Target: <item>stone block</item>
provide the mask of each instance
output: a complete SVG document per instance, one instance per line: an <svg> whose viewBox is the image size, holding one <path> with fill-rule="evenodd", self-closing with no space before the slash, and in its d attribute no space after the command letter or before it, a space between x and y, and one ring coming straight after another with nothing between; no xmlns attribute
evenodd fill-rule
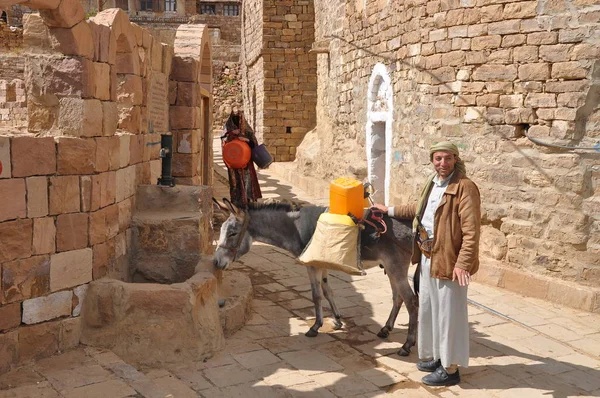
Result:
<svg viewBox="0 0 600 398"><path fill-rule="evenodd" d="M170 76L172 68L172 63L174 55L174 49L171 45L162 44L162 52L163 56L162 67L162 73L166 76Z"/></svg>
<svg viewBox="0 0 600 398"><path fill-rule="evenodd" d="M550 64L546 63L532 63L530 64L520 65L518 68L518 76L520 80L525 81L544 81L550 78Z"/></svg>
<svg viewBox="0 0 600 398"><path fill-rule="evenodd" d="M129 163L132 165L142 162L143 158L144 149L145 135L132 135L130 138L130 143L129 147L130 151Z"/></svg>
<svg viewBox="0 0 600 398"><path fill-rule="evenodd" d="M479 106L485 106L498 107L499 105L499 94L483 94L485 95L481 95L477 96L476 101L476 105Z"/></svg>
<svg viewBox="0 0 600 398"><path fill-rule="evenodd" d="M80 179L80 186L81 212L89 212L91 205L91 176L81 176Z"/></svg>
<svg viewBox="0 0 600 398"><path fill-rule="evenodd" d="M119 210L116 204L101 209L95 212L90 213L90 233L89 237L91 246L103 242L117 235L119 231Z"/></svg>
<svg viewBox="0 0 600 398"><path fill-rule="evenodd" d="M520 1L522 2L508 3L504 6L502 17L504 19L519 19L532 18L537 16L537 1Z"/></svg>
<svg viewBox="0 0 600 398"><path fill-rule="evenodd" d="M12 367L18 363L19 359L19 331L9 331L11 332L0 333L0 374L8 372Z"/></svg>
<svg viewBox="0 0 600 398"><path fill-rule="evenodd" d="M91 72L91 61L85 58L77 57L68 57L60 58L43 55L28 55L29 60L26 64L26 81L28 81L28 93L38 98L52 99L54 102L58 98L73 97L91 97L92 93L90 74ZM51 106L56 104L39 103L40 105Z"/></svg>
<svg viewBox="0 0 600 398"><path fill-rule="evenodd" d="M78 0L61 0L57 8L51 9L41 9L40 14L46 25L50 27L71 28L80 22L85 20L85 14L83 8Z"/></svg>
<svg viewBox="0 0 600 398"><path fill-rule="evenodd" d="M53 49L65 55L70 55L81 56L90 59L92 59L94 55L94 42L91 27L83 20L71 28L59 28L49 27L49 34L50 44Z"/></svg>
<svg viewBox="0 0 600 398"><path fill-rule="evenodd" d="M11 178L11 167L10 146L10 137L0 137L0 179L7 178Z"/></svg>
<svg viewBox="0 0 600 398"><path fill-rule="evenodd" d="M531 108L517 108L515 109L511 109L506 112L505 117L505 122L512 125L516 124L529 123L529 124L535 122L536 118L536 115Z"/></svg>
<svg viewBox="0 0 600 398"><path fill-rule="evenodd" d="M80 210L80 195L79 176L58 176L56 177L50 177L49 188L49 214L54 215L66 213L79 212Z"/></svg>
<svg viewBox="0 0 600 398"><path fill-rule="evenodd" d="M502 37L502 42L501 47L512 47L521 46L525 44L526 42L526 35L522 34L515 34L513 35L507 35Z"/></svg>
<svg viewBox="0 0 600 398"><path fill-rule="evenodd" d="M593 59L600 58L600 50L599 46L591 43L584 43L578 44L573 46L570 56L572 60Z"/></svg>
<svg viewBox="0 0 600 398"><path fill-rule="evenodd" d="M178 177L192 177L198 175L199 160L199 156L196 154L188 154L174 153L172 163L172 172L173 176Z"/></svg>
<svg viewBox="0 0 600 398"><path fill-rule="evenodd" d="M119 148L120 148L119 155L119 163L121 169L129 165L130 151L130 141L132 135L128 134L120 134L118 135L120 143Z"/></svg>
<svg viewBox="0 0 600 398"><path fill-rule="evenodd" d="M121 202L121 201L134 195L136 187L135 184L135 166L130 166L126 168L121 169L116 172L116 202Z"/></svg>
<svg viewBox="0 0 600 398"><path fill-rule="evenodd" d="M94 157L95 159L95 171L101 173L110 170L112 153L110 152L113 150L112 137L99 137L95 139L96 141L96 152Z"/></svg>
<svg viewBox="0 0 600 398"><path fill-rule="evenodd" d="M142 105L143 101L143 97L142 78L138 76L132 75L119 75L117 78L117 100L119 104L128 105Z"/></svg>
<svg viewBox="0 0 600 398"><path fill-rule="evenodd" d="M49 256L37 256L6 262L2 268L2 303L11 303L45 295L50 292L49 275Z"/></svg>
<svg viewBox="0 0 600 398"><path fill-rule="evenodd" d="M132 205L134 196L118 203L119 211L119 231L123 231L127 230L130 226L133 212L132 213L133 207Z"/></svg>
<svg viewBox="0 0 600 398"><path fill-rule="evenodd" d="M523 95L518 94L514 94L512 95L501 95L499 99L499 101L500 107L505 108L517 108L522 107L523 103Z"/></svg>
<svg viewBox="0 0 600 398"><path fill-rule="evenodd" d="M172 69L170 79L174 81L183 82L198 82L199 66L199 62L192 57L183 57L177 55L173 57L172 65Z"/></svg>
<svg viewBox="0 0 600 398"><path fill-rule="evenodd" d="M33 220L33 254L49 254L55 252L55 243L56 229L54 219L53 217L45 217L41 218L37 218Z"/></svg>
<svg viewBox="0 0 600 398"><path fill-rule="evenodd" d="M35 175L47 175L56 173L56 151L53 137L40 137L18 136L11 139L12 165L12 171L13 177L27 177Z"/></svg>
<svg viewBox="0 0 600 398"><path fill-rule="evenodd" d="M557 101L557 105L560 107L568 107L577 108L583 106L585 103L585 94L580 92L569 92L563 93L558 94Z"/></svg>
<svg viewBox="0 0 600 398"><path fill-rule="evenodd" d="M504 278L500 286L508 290L531 297L542 299L546 299L547 295L548 295L549 285L548 281L526 273L508 269L504 272Z"/></svg>
<svg viewBox="0 0 600 398"><path fill-rule="evenodd" d="M58 174L66 175L81 174L93 174L95 170L96 158L96 140L93 138L82 138L60 137L56 139L58 148L57 163Z"/></svg>
<svg viewBox="0 0 600 398"><path fill-rule="evenodd" d="M91 84L92 94L94 98L99 100L106 101L111 101L110 84L111 83L110 76L110 66L108 63L92 62L93 73L91 77L93 80Z"/></svg>
<svg viewBox="0 0 600 398"><path fill-rule="evenodd" d="M177 85L177 100L176 102L177 106L194 107L199 106L200 98L200 85L196 83L186 82L178 82Z"/></svg>
<svg viewBox="0 0 600 398"><path fill-rule="evenodd" d="M119 116L118 129L126 131L135 134L139 134L141 130L141 125L142 119L141 108L138 106L119 106L118 110L119 112Z"/></svg>
<svg viewBox="0 0 600 398"><path fill-rule="evenodd" d="M588 72L588 68L584 66L581 62L575 61L569 62L561 62L552 64L552 78L555 79L573 80L578 79L586 79Z"/></svg>
<svg viewBox="0 0 600 398"><path fill-rule="evenodd" d="M115 203L116 195L116 172L112 171L110 172L102 173L91 177L92 184L91 187L91 198L90 211L95 211L99 209Z"/></svg>
<svg viewBox="0 0 600 398"><path fill-rule="evenodd" d="M21 321L21 308L20 303L7 304L9 305L0 306L0 332L4 332L8 330L12 329L20 325ZM2 373L2 364L3 360L0 359L0 373ZM0 336L0 347L2 347L2 339ZM0 349L0 355L5 353Z"/></svg>
<svg viewBox="0 0 600 398"><path fill-rule="evenodd" d="M72 317L77 317L81 314L82 305L86 295L89 284L85 284L77 287L73 290L73 304Z"/></svg>
<svg viewBox="0 0 600 398"><path fill-rule="evenodd" d="M527 95L525 101L525 106L536 108L549 108L556 107L556 95L549 93L531 93Z"/></svg>
<svg viewBox="0 0 600 398"><path fill-rule="evenodd" d="M18 350L21 361L26 361L39 359L51 356L57 353L59 348L60 323L56 321L46 322L38 324L26 326L19 328Z"/></svg>
<svg viewBox="0 0 600 398"><path fill-rule="evenodd" d="M513 59L515 62L528 63L538 62L538 47L529 45L527 46L523 46L514 48L513 53Z"/></svg>
<svg viewBox="0 0 600 398"><path fill-rule="evenodd" d="M23 46L26 48L46 49L50 48L49 32L48 28L40 16L32 13L23 15Z"/></svg>
<svg viewBox="0 0 600 398"><path fill-rule="evenodd" d="M105 242L97 244L93 246L93 280L96 280L105 276L114 268L115 258L115 243L114 239L110 239Z"/></svg>
<svg viewBox="0 0 600 398"><path fill-rule="evenodd" d="M471 41L471 50L475 51L496 49L500 47L503 38L499 35L490 35L488 36L484 36L474 37Z"/></svg>
<svg viewBox="0 0 600 398"><path fill-rule="evenodd" d="M31 219L18 219L13 221L8 221L0 223L0 246L0 263L16 259L29 257L32 253L32 245L33 223Z"/></svg>
<svg viewBox="0 0 600 398"><path fill-rule="evenodd" d="M71 314L73 295L72 291L62 291L51 294L47 296L30 299L23 301L23 323L30 325L39 323L61 317L62 316L70 316Z"/></svg>
<svg viewBox="0 0 600 398"><path fill-rule="evenodd" d="M146 162L153 159L159 159L160 149L161 149L159 144L156 144L161 142L161 135L157 133L158 134L145 134L144 146L143 161Z"/></svg>
<svg viewBox="0 0 600 398"><path fill-rule="evenodd" d="M79 346L81 334L81 320L80 316L75 318L68 318L60 320L59 351L66 351L73 348Z"/></svg>
<svg viewBox="0 0 600 398"><path fill-rule="evenodd" d="M179 153L198 153L200 149L199 147L200 141L200 130L181 130L174 133L175 143L174 141L175 150Z"/></svg>
<svg viewBox="0 0 600 398"><path fill-rule="evenodd" d="M514 65L482 65L477 67L473 73L473 79L483 81L514 81L517 77L517 67Z"/></svg>
<svg viewBox="0 0 600 398"><path fill-rule="evenodd" d="M48 181L46 177L30 177L26 179L27 199L27 217L30 218L45 217L48 213Z"/></svg>
<svg viewBox="0 0 600 398"><path fill-rule="evenodd" d="M59 252L81 249L88 246L88 217L87 213L70 213L66 214L58 215L56 221L56 251Z"/></svg>
<svg viewBox="0 0 600 398"><path fill-rule="evenodd" d="M87 99L64 97L66 98L60 98L59 102L58 125L62 134L77 137L94 137L103 135L103 107L101 101L94 99Z"/></svg>
<svg viewBox="0 0 600 398"><path fill-rule="evenodd" d="M13 219L26 217L26 200L25 179L21 178L17 179L6 179L0 180L0 203L4 203L0 208L0 222Z"/></svg>
<svg viewBox="0 0 600 398"><path fill-rule="evenodd" d="M103 119L102 124L102 136L113 136L116 132L119 120L119 114L117 105L115 102L103 101L102 104L102 115Z"/></svg>
<svg viewBox="0 0 600 398"><path fill-rule="evenodd" d="M556 44L558 41L558 32L536 32L534 33L529 33L527 36L527 45L547 45Z"/></svg>
<svg viewBox="0 0 600 398"><path fill-rule="evenodd" d="M60 290L71 288L87 283L92 280L92 248L86 248L77 250L60 253L52 255L50 261L50 290L53 292Z"/></svg>
<svg viewBox="0 0 600 398"><path fill-rule="evenodd" d="M199 107L192 107L174 106L169 107L169 117L171 129L175 130L186 129L195 129L200 127L200 119L201 112Z"/></svg>
<svg viewBox="0 0 600 398"><path fill-rule="evenodd" d="M574 45L566 44L558 44L554 45L544 45L540 46L539 51L539 56L541 60L552 63L559 62L566 62L570 60L571 56L571 51Z"/></svg>

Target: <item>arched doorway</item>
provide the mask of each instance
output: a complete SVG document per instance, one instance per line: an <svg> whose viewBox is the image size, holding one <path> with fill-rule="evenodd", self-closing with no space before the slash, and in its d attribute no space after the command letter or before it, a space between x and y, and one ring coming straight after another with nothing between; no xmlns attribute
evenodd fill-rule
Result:
<svg viewBox="0 0 600 398"><path fill-rule="evenodd" d="M374 68L368 84L367 105L366 145L368 168L368 179L375 189L374 200L381 203L389 204L389 197L390 171L392 148L393 96L393 92L389 75L386 66L378 62Z"/></svg>

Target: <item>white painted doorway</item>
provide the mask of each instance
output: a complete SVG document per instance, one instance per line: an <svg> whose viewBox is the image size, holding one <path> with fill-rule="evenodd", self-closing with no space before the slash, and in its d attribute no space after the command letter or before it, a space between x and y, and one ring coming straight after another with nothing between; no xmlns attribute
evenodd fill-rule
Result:
<svg viewBox="0 0 600 398"><path fill-rule="evenodd" d="M374 201L389 205L390 195L390 185L392 146L393 99L393 91L389 74L385 65L379 63L374 68L368 84L367 105L366 145L368 168L368 179L375 189Z"/></svg>

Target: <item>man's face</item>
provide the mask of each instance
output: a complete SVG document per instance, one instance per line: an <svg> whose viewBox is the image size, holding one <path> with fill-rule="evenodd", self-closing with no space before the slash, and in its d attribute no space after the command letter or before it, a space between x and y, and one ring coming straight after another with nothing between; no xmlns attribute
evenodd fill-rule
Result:
<svg viewBox="0 0 600 398"><path fill-rule="evenodd" d="M441 179L447 178L454 170L456 162L456 157L453 153L441 151L433 153L432 161L436 172Z"/></svg>

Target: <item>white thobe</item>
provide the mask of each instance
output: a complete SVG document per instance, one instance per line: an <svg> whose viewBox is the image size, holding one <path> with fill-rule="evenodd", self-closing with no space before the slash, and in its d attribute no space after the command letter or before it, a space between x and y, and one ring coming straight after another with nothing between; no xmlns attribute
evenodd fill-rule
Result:
<svg viewBox="0 0 600 398"><path fill-rule="evenodd" d="M418 343L419 358L424 359L441 359L442 366L447 367L451 365L468 366L469 356L469 333L467 303L467 286L460 286L458 281L444 280L430 277L431 260L422 255L421 260L419 303ZM434 216L436 211L450 180L451 175L441 183L436 175L421 222L432 238L434 234Z"/></svg>

